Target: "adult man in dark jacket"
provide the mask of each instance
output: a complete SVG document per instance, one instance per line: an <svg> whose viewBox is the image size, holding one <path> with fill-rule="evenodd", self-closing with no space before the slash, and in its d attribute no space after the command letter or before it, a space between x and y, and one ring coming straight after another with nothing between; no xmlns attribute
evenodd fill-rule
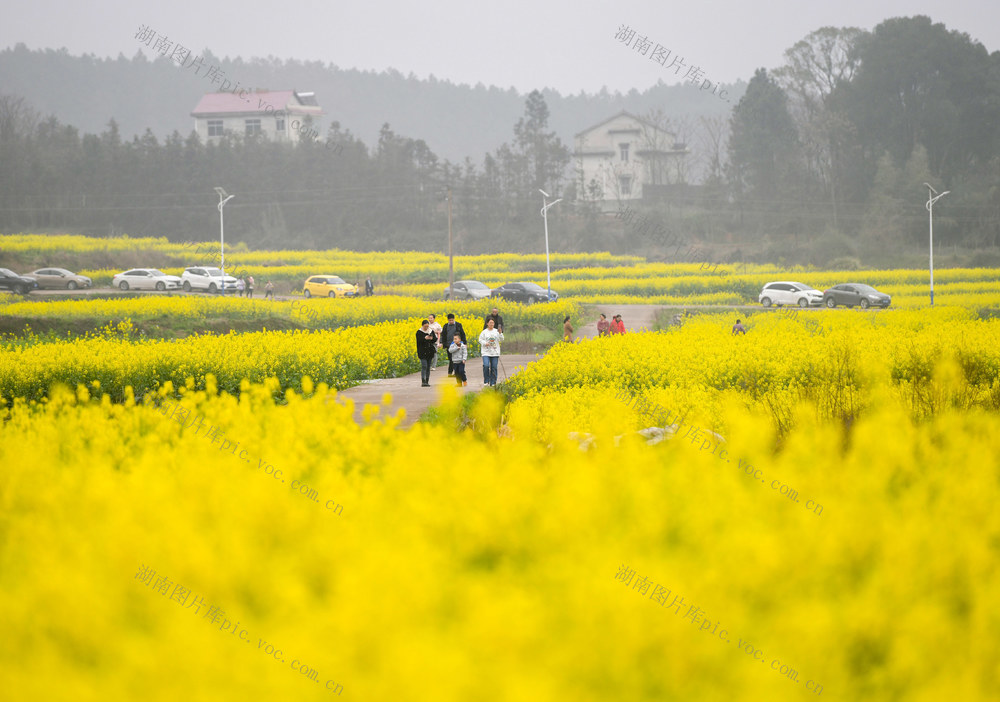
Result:
<svg viewBox="0 0 1000 702"><path fill-rule="evenodd" d="M461 323L456 322L454 314L448 314L447 319L447 323L442 327L441 338L442 347L447 350L456 336L460 338L463 343L467 343L467 338ZM448 367L448 376L453 377L455 370L451 352L448 351L449 364Z"/></svg>
<svg viewBox="0 0 1000 702"><path fill-rule="evenodd" d="M494 323L494 328L503 333L503 318L499 315L498 308L494 307L490 315L487 316L484 320L483 329L487 329L487 323L489 319L493 319Z"/></svg>
<svg viewBox="0 0 1000 702"><path fill-rule="evenodd" d="M436 348L437 338L435 334L430 328L428 320L424 319L421 323L421 329L416 332L416 338L417 354L421 364L421 375L422 387L430 387L429 379L432 360L436 352Z"/></svg>
<svg viewBox="0 0 1000 702"><path fill-rule="evenodd" d="M369 296L373 295L373 284L371 280L370 276L368 276L365 282L365 296Z"/></svg>

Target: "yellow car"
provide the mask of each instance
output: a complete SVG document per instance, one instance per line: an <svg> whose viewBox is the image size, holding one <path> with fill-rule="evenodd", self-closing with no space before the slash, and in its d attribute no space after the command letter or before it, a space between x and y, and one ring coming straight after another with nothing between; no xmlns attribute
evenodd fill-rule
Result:
<svg viewBox="0 0 1000 702"><path fill-rule="evenodd" d="M358 295L358 290L357 285L346 283L342 278L332 275L315 275L307 279L304 283L303 292L304 297L309 298L313 296L340 297L354 297Z"/></svg>

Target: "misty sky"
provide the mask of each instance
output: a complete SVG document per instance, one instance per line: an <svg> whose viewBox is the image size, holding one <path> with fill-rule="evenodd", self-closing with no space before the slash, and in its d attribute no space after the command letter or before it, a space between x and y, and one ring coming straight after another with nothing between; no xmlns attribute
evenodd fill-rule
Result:
<svg viewBox="0 0 1000 702"><path fill-rule="evenodd" d="M749 80L756 68L781 66L784 51L811 31L826 25L871 28L888 17L924 14L981 42L991 52L1000 50L1000 0L952 0L948 2L881 0L841 0L837 2L782 0L753 3L737 0L681 3L652 0L617 3L582 0L483 2L456 0L405 3L401 0L262 2L255 0L157 0L0 0L0 49L23 42L31 49L64 47L72 54L91 53L101 57L133 56L140 47L134 35L142 23L199 54L207 49L217 56L296 58L334 64L340 67L380 71L388 68L459 83L495 85L521 91L549 87L565 93L643 89L658 81L679 82L673 72L625 47L613 37L624 23L702 69L706 78L715 81Z"/></svg>

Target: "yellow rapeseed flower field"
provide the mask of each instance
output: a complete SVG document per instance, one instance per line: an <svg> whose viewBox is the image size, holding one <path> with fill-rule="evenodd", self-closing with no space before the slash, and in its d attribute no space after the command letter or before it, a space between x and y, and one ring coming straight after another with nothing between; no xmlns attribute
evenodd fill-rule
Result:
<svg viewBox="0 0 1000 702"><path fill-rule="evenodd" d="M458 434L447 423L398 431L395 416L361 426L323 384L274 404L277 381L244 385L240 398L192 390L181 403L205 425L183 426L162 407L113 403L86 390L57 390L44 408L17 400L6 414L0 441L1 608L4 697L17 700L170 699L557 700L767 700L828 699L992 700L1000 642L997 638L1000 427L995 411L946 407L920 421L893 394L879 394L849 432L802 406L801 419L776 446L770 418L730 402L721 407L732 463L686 440L647 445L637 439L610 440L630 424L611 390L579 396L603 422L589 451L567 438L538 442L512 405L510 429L497 433L499 407L483 401L473 428ZM457 412L456 399L445 397L444 412ZM775 478L798 494L772 488Z"/></svg>
<svg viewBox="0 0 1000 702"><path fill-rule="evenodd" d="M993 700L1000 677L1000 320L979 318L997 297L983 276L955 270L941 284L960 305L925 308L918 274L883 271L894 307L886 311L796 310L741 312L748 334L732 336L733 313L687 317L680 328L558 345L501 387L463 400L449 384L435 398L434 419L403 430L387 396L358 423L345 389L365 379L414 372L416 322L439 303L396 297L287 303L196 297L2 303L3 313L26 319L98 318L108 328L81 338L5 338L0 354L0 700L178 700L550 701ZM616 262L596 254L559 280L580 299L731 295L694 270L638 269L606 284ZM194 335L173 341L136 339L130 319L268 319L268 315L302 320L306 330ZM421 262L440 267L440 255L336 253L345 261L397 270L400 284L430 285L417 270ZM562 300L530 308L502 303L506 324L556 326L579 310ZM741 291L784 276L821 286L830 273L758 271L739 272ZM489 301L449 305L475 333ZM105 243L109 250L184 251L166 241ZM289 265L326 265L321 252L283 252ZM609 276L587 276L589 263L606 268ZM65 250L94 250L67 237Z"/></svg>

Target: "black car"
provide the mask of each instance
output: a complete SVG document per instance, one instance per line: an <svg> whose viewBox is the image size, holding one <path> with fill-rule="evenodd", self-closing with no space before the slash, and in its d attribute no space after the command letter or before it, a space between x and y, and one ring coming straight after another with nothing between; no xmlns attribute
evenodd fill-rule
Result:
<svg viewBox="0 0 1000 702"><path fill-rule="evenodd" d="M33 279L21 276L6 268L0 268L0 289L6 289L19 294L26 294L30 291L36 289L38 286L37 282Z"/></svg>
<svg viewBox="0 0 1000 702"><path fill-rule="evenodd" d="M553 290L550 298L547 290L535 283L527 282L522 282L518 283L508 283L492 290L491 297L497 297L511 301L524 303L529 305L538 302L544 302L548 300L554 301L558 298L558 294Z"/></svg>
<svg viewBox="0 0 1000 702"><path fill-rule="evenodd" d="M843 305L852 308L857 305L863 309L870 307L877 307L888 308L891 302L891 296L885 294L866 284L849 283L836 285L824 291L823 296L823 303L829 308L834 308L838 305Z"/></svg>

